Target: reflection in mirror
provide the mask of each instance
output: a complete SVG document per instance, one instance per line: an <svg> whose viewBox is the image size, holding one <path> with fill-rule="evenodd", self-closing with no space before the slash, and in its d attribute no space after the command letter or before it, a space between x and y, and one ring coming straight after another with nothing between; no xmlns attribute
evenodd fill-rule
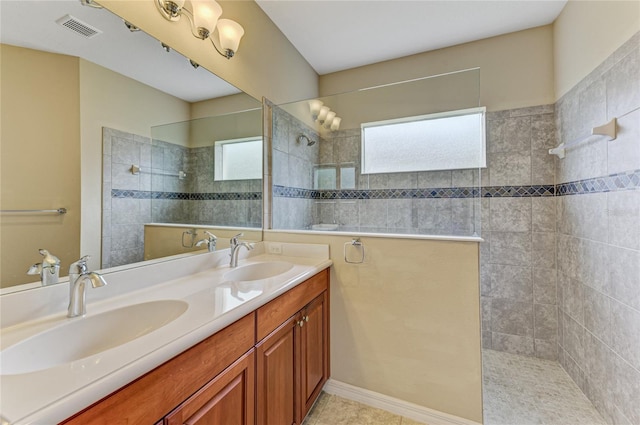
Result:
<svg viewBox="0 0 640 425"><path fill-rule="evenodd" d="M0 2L2 128L1 201L3 210L46 210L66 208L66 214L1 214L0 287L18 290L40 286L23 283L36 281L37 276L27 274L28 268L44 260L37 250L46 249L60 260L60 276L66 276L69 265L85 254L93 254L91 269L101 268L100 253L114 248L109 238L101 239L101 231L123 225L148 213L145 223L152 222L151 209L145 210L141 203L127 215L114 218L101 205L111 203L110 190L101 197L100 183L105 179L138 178L138 191L150 175L131 173L131 165L143 165L149 149L139 149L137 162L114 157L114 161L124 160L127 169L105 167L103 176L103 127L111 130L117 148L110 155L134 140L151 146L151 127L159 124L190 120L195 112L198 116L215 115L260 107L259 103L201 67L196 69L183 57L173 50L167 53L156 40L141 31L131 33L120 18L106 10L82 6L78 0L44 1L4 1ZM94 36L84 37L55 22L68 15L97 30ZM144 229L130 233L121 249L144 240ZM252 238L261 239L259 231Z"/></svg>
<svg viewBox="0 0 640 425"><path fill-rule="evenodd" d="M286 229L398 234L480 236L480 171L484 166L484 108L479 107L480 70L476 68L314 99L275 106L272 110L272 174L273 178L272 229ZM466 133L458 118L467 118L472 124ZM314 144L300 143L300 139L318 141ZM372 158L379 160L372 164Z"/></svg>
<svg viewBox="0 0 640 425"><path fill-rule="evenodd" d="M103 202L103 240L108 242L102 253L103 267L110 267L182 253L202 250L207 247L197 242L206 240L206 230L221 240L216 243L217 249L227 248L230 237L242 231L246 240L261 240L262 212L262 163L261 108L227 114L156 126L151 129L151 138L146 138L112 129L104 128L104 163L103 190L111 202ZM240 151L224 149L225 146L241 147Z"/></svg>

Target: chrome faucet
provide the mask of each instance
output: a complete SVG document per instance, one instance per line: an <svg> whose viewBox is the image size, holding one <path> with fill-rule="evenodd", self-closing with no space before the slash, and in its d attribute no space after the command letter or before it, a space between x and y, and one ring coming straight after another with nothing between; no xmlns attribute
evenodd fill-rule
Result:
<svg viewBox="0 0 640 425"><path fill-rule="evenodd" d="M209 237L207 239L203 239L199 241L196 243L196 247L198 247L203 244L207 244L208 252L214 252L216 249L217 237L213 234L207 231L203 232Z"/></svg>
<svg viewBox="0 0 640 425"><path fill-rule="evenodd" d="M51 254L45 249L39 249L39 253L44 257L42 263L37 263L32 265L27 272L28 275L39 275L42 285L45 286L58 283L60 266L60 260L55 256Z"/></svg>
<svg viewBox="0 0 640 425"><path fill-rule="evenodd" d="M243 242L239 241L239 237L243 236L243 233L239 233L230 239L230 267L233 268L237 267L238 259L238 255L241 247L245 247L247 250L251 250L254 248L253 244L247 242Z"/></svg>
<svg viewBox="0 0 640 425"><path fill-rule="evenodd" d="M85 284L87 279L93 288L101 287L107 284L103 277L97 273L88 271L87 262L90 256L86 255L71 265L69 269L70 299L67 317L71 318L86 315L86 305Z"/></svg>

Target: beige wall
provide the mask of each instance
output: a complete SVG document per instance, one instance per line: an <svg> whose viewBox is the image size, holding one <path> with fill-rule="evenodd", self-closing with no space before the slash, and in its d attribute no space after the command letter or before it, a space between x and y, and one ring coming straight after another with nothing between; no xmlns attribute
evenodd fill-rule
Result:
<svg viewBox="0 0 640 425"><path fill-rule="evenodd" d="M248 95L245 93L238 93L240 94L231 95L194 103L191 104L191 118L195 119L226 114L232 112L247 110L257 108L261 108L261 102Z"/></svg>
<svg viewBox="0 0 640 425"><path fill-rule="evenodd" d="M555 100L559 99L607 58L612 53L640 29L640 1L585 1L569 0L560 15L553 24L554 36L554 44Z"/></svg>
<svg viewBox="0 0 640 425"><path fill-rule="evenodd" d="M366 250L366 263L361 265L345 264L343 257L343 245L352 238L341 236L307 235L267 232L264 236L265 241L298 242L329 244L331 258L334 262L331 277L331 339L332 378L353 385L478 422L482 421L478 261L478 244L474 242L458 242L362 237Z"/></svg>
<svg viewBox="0 0 640 425"><path fill-rule="evenodd" d="M553 103L555 99L553 83L553 47L552 26L545 26L415 55L325 75L320 77L320 95L324 96L389 83L476 67L480 67L480 106L487 106L488 110L499 110Z"/></svg>
<svg viewBox="0 0 640 425"><path fill-rule="evenodd" d="M101 255L102 173L102 127L108 127L143 136L150 136L150 128L155 125L190 119L190 107L188 103L87 61L80 60L80 102L81 106L80 123L82 161L81 165L82 179L82 228L81 251L83 255L92 254L90 267L99 268Z"/></svg>
<svg viewBox="0 0 640 425"><path fill-rule="evenodd" d="M183 226L169 226L145 225L144 230L144 260L150 260L174 255L202 250L206 250L206 246L186 248L182 245L183 232L195 229ZM241 232L244 234L242 238L243 241L262 241L262 230L239 228L236 229L207 226L195 228L197 232L195 242L207 238L204 232L206 230L217 236L216 250L229 248L231 238ZM188 235L184 241L191 241Z"/></svg>
<svg viewBox="0 0 640 425"><path fill-rule="evenodd" d="M217 54L211 46L193 37L190 30L188 20L184 19L177 23L165 20L158 12L153 0L134 1L124 0L101 0L100 3L113 12L169 45L184 55L194 60L202 66L257 99L267 98L277 103L293 101L317 96L318 79L317 74L255 2L239 0L219 2L223 9L223 18L229 18L237 21L244 27L245 33L237 53L232 60L228 60Z"/></svg>
<svg viewBox="0 0 640 425"><path fill-rule="evenodd" d="M79 88L78 58L53 54L1 44L1 114L1 179L2 209L54 209L65 207L68 211L66 215L38 214L1 215L1 282L3 287L39 280L38 276L25 275L29 266L42 260L37 250L44 247L61 259L64 265L60 273L66 276L69 263L79 258L80 215Z"/></svg>

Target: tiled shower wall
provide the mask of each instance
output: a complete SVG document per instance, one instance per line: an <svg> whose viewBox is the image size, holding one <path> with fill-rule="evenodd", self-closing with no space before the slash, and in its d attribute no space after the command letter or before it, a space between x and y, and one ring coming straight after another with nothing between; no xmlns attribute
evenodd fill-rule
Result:
<svg viewBox="0 0 640 425"><path fill-rule="evenodd" d="M488 167L483 176L482 223L483 228L480 261L481 269L482 347L497 350L555 360L557 356L557 318L555 240L555 203L552 189L543 196L513 197L486 197L486 187L515 186L531 187L540 185L553 188L554 180L554 157L548 154L548 149L555 146L555 138L553 104L534 107L487 113L487 145Z"/></svg>
<svg viewBox="0 0 640 425"><path fill-rule="evenodd" d="M601 125L613 118L618 118L618 134L616 140L608 141L606 137L592 137L567 152L566 158L558 162L557 172L560 191L568 191L575 194L557 197L557 247L560 363L608 422L614 424L640 424L640 287L640 33L638 33L558 101L556 107L556 121L560 141L567 143L578 140L589 134L592 127ZM561 184L579 181L583 184Z"/></svg>
<svg viewBox="0 0 640 425"><path fill-rule="evenodd" d="M309 190L313 188L312 174L314 165L318 164L321 141L317 132L307 126L279 107L272 106L272 184L276 186ZM314 200L304 197L290 197L274 196L272 200L272 228L277 229L307 229L312 225ZM299 142L298 137L304 134L308 139L317 142L310 147L305 141Z"/></svg>
<svg viewBox="0 0 640 425"><path fill-rule="evenodd" d="M189 148L144 137L104 127L103 132L103 220L102 243L102 268L142 261L144 254L144 223L213 224L221 226L248 227L260 228L262 224L262 180L214 181L214 147ZM132 164L140 166L143 171L135 176L130 172ZM175 176L180 171L186 172L187 176L184 180Z"/></svg>

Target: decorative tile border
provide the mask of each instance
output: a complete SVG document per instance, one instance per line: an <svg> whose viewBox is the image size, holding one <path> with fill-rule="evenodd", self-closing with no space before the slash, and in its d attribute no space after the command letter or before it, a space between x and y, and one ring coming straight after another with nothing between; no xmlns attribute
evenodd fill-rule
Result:
<svg viewBox="0 0 640 425"><path fill-rule="evenodd" d="M111 198L151 199L180 200L262 200L262 192L236 192L214 193L197 193L175 192L167 192L128 190L111 189Z"/></svg>
<svg viewBox="0 0 640 425"><path fill-rule="evenodd" d="M612 174L608 176L580 180L572 182L564 183L557 185L557 190L558 196L608 192L626 190L640 189L640 169L621 173Z"/></svg>
<svg viewBox="0 0 640 425"><path fill-rule="evenodd" d="M368 189L358 190L354 189L348 190L317 190L287 187L274 185L273 190L273 196L279 197L330 200L377 199L429 199L452 198L477 198L481 195L483 197L527 197L554 196L555 190L554 185L540 186L506 186L477 188L467 187L443 188L405 189Z"/></svg>
<svg viewBox="0 0 640 425"><path fill-rule="evenodd" d="M478 188L466 187L413 189L380 189L318 190L288 187L276 185L273 186L273 197L279 197L324 200L384 199L427 199L450 198L473 198L526 197L548 197L640 189L640 170L636 170L602 177L586 179L555 185L509 186L490 186Z"/></svg>

